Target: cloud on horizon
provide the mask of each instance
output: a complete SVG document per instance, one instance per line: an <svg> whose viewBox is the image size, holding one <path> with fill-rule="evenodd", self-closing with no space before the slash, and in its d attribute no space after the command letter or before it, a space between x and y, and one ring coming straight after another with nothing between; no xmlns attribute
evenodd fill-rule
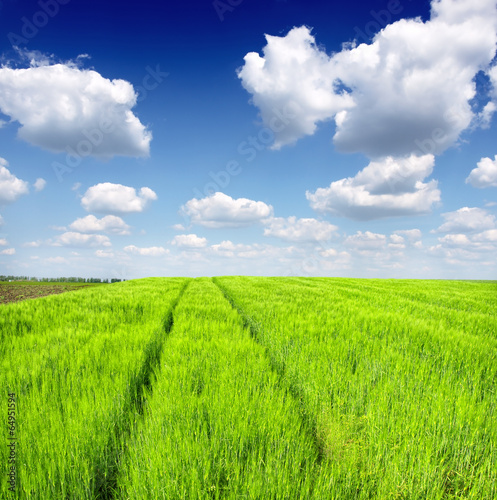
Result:
<svg viewBox="0 0 497 500"><path fill-rule="evenodd" d="M151 247L141 248L134 245L131 245L124 247L124 251L131 254L136 255L152 257L157 257L169 254L169 250L162 247L156 247L158 246Z"/></svg>
<svg viewBox="0 0 497 500"><path fill-rule="evenodd" d="M103 235L91 234L83 234L76 232L65 232L57 237L55 241L51 244L58 247L62 246L67 247L93 247L102 246L107 247L111 246L110 240L107 236Z"/></svg>
<svg viewBox="0 0 497 500"><path fill-rule="evenodd" d="M338 227L327 222L309 218L302 218L298 219L294 216L286 218L279 217L268 219L265 223L264 236L270 236L278 238L285 241L304 243L324 241L331 239L338 229Z"/></svg>
<svg viewBox="0 0 497 500"><path fill-rule="evenodd" d="M171 244L180 248L192 249L196 249L203 248L207 246L207 239L203 237L199 237L194 234L184 234L182 235L178 235L173 238Z"/></svg>
<svg viewBox="0 0 497 500"><path fill-rule="evenodd" d="M111 215L104 216L103 218L99 219L93 215L89 215L85 217L76 219L69 227L71 230L83 233L105 232L120 235L130 235L130 227L119 217Z"/></svg>

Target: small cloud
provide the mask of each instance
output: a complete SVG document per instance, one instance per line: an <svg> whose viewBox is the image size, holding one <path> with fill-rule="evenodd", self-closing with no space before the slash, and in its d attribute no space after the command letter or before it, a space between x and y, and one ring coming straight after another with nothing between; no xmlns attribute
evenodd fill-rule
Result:
<svg viewBox="0 0 497 500"><path fill-rule="evenodd" d="M38 192L42 191L45 188L46 184L46 180L43 179L43 178L39 178L35 181L34 185L35 191Z"/></svg>
<svg viewBox="0 0 497 500"><path fill-rule="evenodd" d="M363 232L359 231L354 235L350 236L345 239L344 245L358 250L377 250L385 247L386 243L386 236L382 234L379 234L368 231Z"/></svg>
<svg viewBox="0 0 497 500"><path fill-rule="evenodd" d="M390 157L377 161L373 161L355 176L332 182L328 188L318 188L314 193L307 191L306 196L310 203L311 208L319 212L346 217L357 220L370 220L388 217L426 214L430 212L433 205L440 201L440 192L437 188L437 181L421 182L432 173L434 162L434 155L417 156L413 155L406 158L396 158Z"/></svg>
<svg viewBox="0 0 497 500"><path fill-rule="evenodd" d="M95 255L100 258L114 258L115 254L114 253L110 251L106 251L99 249L95 251Z"/></svg>
<svg viewBox="0 0 497 500"><path fill-rule="evenodd" d="M178 235L174 237L171 243L176 246L180 248L204 248L207 244L207 239L203 237L199 237L194 234L188 234L184 235Z"/></svg>
<svg viewBox="0 0 497 500"><path fill-rule="evenodd" d="M490 229L477 234L473 237L473 241L480 242L488 242L497 243L497 229Z"/></svg>
<svg viewBox="0 0 497 500"><path fill-rule="evenodd" d="M442 214L446 222L441 225L435 232L442 233L472 233L494 228L496 223L495 217L483 209L474 207L472 208L464 207L455 211Z"/></svg>
<svg viewBox="0 0 497 500"><path fill-rule="evenodd" d="M478 188L497 187L497 154L493 160L487 157L483 158L477 163L477 167L471 171L470 175L467 177L465 182L470 184L474 187Z"/></svg>
<svg viewBox="0 0 497 500"><path fill-rule="evenodd" d="M69 228L74 231L85 233L102 232L110 233L120 235L130 235L130 227L119 217L111 215L105 216L103 218L99 219L93 215L89 215L83 218L80 218L70 224Z"/></svg>
<svg viewBox="0 0 497 500"><path fill-rule="evenodd" d="M177 231L184 231L187 229L181 224L175 224L172 226L172 230L173 229Z"/></svg>
<svg viewBox="0 0 497 500"><path fill-rule="evenodd" d="M15 248L8 248L10 249L5 249L1 251L0 252L1 255L15 255L16 253L16 252Z"/></svg>
<svg viewBox="0 0 497 500"><path fill-rule="evenodd" d="M60 256L56 257L50 257L44 260L46 262L50 264L68 264L68 261L63 257Z"/></svg>
<svg viewBox="0 0 497 500"><path fill-rule="evenodd" d="M7 246L8 244L7 240L4 238L0 238L0 246Z"/></svg>
<svg viewBox="0 0 497 500"><path fill-rule="evenodd" d="M400 235L408 239L408 241L412 243L417 241L421 239L422 235L421 231L418 229L411 229L409 230L398 230L394 231L394 234Z"/></svg>
<svg viewBox="0 0 497 500"><path fill-rule="evenodd" d="M8 162L4 159L0 157L0 205L12 203L16 201L21 196L28 193L29 191L27 182L19 179L8 170Z"/></svg>
<svg viewBox="0 0 497 500"><path fill-rule="evenodd" d="M130 253L134 255L157 257L169 254L168 250L162 247L155 247L141 248L134 245L129 245L124 248L124 252Z"/></svg>
<svg viewBox="0 0 497 500"><path fill-rule="evenodd" d="M76 191L80 188L82 184L80 182L76 182L76 184L75 182L71 188L71 190Z"/></svg>
<svg viewBox="0 0 497 500"><path fill-rule="evenodd" d="M112 245L108 237L104 235L90 234L83 234L75 232L66 232L61 235L57 237L55 241L52 245L55 246L82 247L91 247L102 246L107 247Z"/></svg>
<svg viewBox="0 0 497 500"><path fill-rule="evenodd" d="M335 249L331 248L319 252L321 256L325 258L334 257L338 255L338 253Z"/></svg>
<svg viewBox="0 0 497 500"><path fill-rule="evenodd" d="M185 205L181 207L181 213L190 218L192 224L198 224L210 228L244 227L258 223L267 218L273 216L273 207L261 201L256 201L244 198L235 199L221 192L217 192L209 196L199 200L195 198L188 201Z"/></svg>
<svg viewBox="0 0 497 500"><path fill-rule="evenodd" d="M35 241L27 242L22 245L23 247L32 248L36 248L40 247L42 242L39 240Z"/></svg>
<svg viewBox="0 0 497 500"><path fill-rule="evenodd" d="M106 182L95 185L89 188L86 192L81 201L81 205L89 212L119 215L131 213L138 213L144 211L151 201L157 200L157 196L155 192L147 187L142 187L137 194L136 189L128 186Z"/></svg>
<svg viewBox="0 0 497 500"><path fill-rule="evenodd" d="M265 223L264 236L271 236L279 238L286 241L299 242L308 242L325 241L330 239L339 228L325 221L319 221L312 218L304 218L298 219L294 216L287 218L274 218L268 219Z"/></svg>
<svg viewBox="0 0 497 500"><path fill-rule="evenodd" d="M440 243L445 244L449 246L470 246L471 242L468 237L464 234L448 234L438 239Z"/></svg>

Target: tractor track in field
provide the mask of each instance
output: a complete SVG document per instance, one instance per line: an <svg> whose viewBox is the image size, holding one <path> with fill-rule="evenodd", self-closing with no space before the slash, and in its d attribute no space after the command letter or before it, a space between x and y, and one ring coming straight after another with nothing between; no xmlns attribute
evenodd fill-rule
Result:
<svg viewBox="0 0 497 500"><path fill-rule="evenodd" d="M94 488L95 498L100 500L113 500L117 491L117 482L122 458L126 448L126 442L123 438L129 436L133 428L137 423L137 419L143 417L147 398L152 396L153 390L153 382L160 370L160 360L165 342L174 325L174 311L190 282L189 279L183 286L178 295L171 305L161 326L145 348L145 359L140 371L130 383L130 387L125 405L120 417L123 421L121 426L119 422L113 427L117 430L109 439L104 455L109 458L105 467L98 463L94 465L95 475L95 484ZM134 422L129 421L125 415L138 414ZM123 447L119 446L120 441L124 443Z"/></svg>
<svg viewBox="0 0 497 500"><path fill-rule="evenodd" d="M252 319L236 302L225 287L218 282L217 278L213 277L212 281L219 289L226 299L237 312L241 318L245 327L248 329L253 340L255 342L263 347L269 364L271 368L278 376L280 386L286 387L295 401L299 403L300 415L305 429L313 439L314 445L318 453L318 464L324 460L326 455L322 445L318 438L317 423L305 409L302 395L299 390L295 385L286 383L285 378L286 365L276 361L267 348L260 340L260 335L261 326Z"/></svg>

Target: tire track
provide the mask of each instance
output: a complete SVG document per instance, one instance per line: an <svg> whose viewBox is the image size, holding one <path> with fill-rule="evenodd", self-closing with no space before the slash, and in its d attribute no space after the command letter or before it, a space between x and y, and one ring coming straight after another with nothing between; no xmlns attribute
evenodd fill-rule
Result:
<svg viewBox="0 0 497 500"><path fill-rule="evenodd" d="M325 457L325 453L322 444L318 438L318 434L317 423L307 411L301 391L293 384L286 382L285 377L286 367L285 363L277 360L271 353L269 349L261 340L261 335L262 325L253 320L236 302L227 289L220 283L215 276L212 280L222 293L226 299L237 312L241 318L245 327L249 330L253 340L264 348L267 359L272 370L278 375L280 387L286 387L294 399L299 403L300 413L304 429L313 437L315 449L318 451L318 463L322 463Z"/></svg>
<svg viewBox="0 0 497 500"><path fill-rule="evenodd" d="M94 464L94 473L95 481L94 494L96 499L107 500L112 500L116 494L118 477L122 458L126 449L126 439L143 415L148 398L153 395L153 383L156 378L165 341L174 326L174 312L176 307L187 288L191 280L187 280L167 312L162 324L162 328L159 328L144 350L145 356L144 362L139 372L130 382L123 411L114 427L115 431L110 437L105 450L103 463Z"/></svg>

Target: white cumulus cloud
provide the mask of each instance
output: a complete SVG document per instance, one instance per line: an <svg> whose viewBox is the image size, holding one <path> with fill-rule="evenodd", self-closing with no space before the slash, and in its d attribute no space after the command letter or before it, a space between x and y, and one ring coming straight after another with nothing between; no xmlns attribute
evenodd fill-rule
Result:
<svg viewBox="0 0 497 500"><path fill-rule="evenodd" d="M4 159L0 157L0 205L12 203L16 201L21 196L29 192L28 183L18 178L8 170L8 162Z"/></svg>
<svg viewBox="0 0 497 500"><path fill-rule="evenodd" d="M298 219L294 216L286 218L272 218L267 221L264 231L264 236L272 236L286 241L299 242L312 242L329 240L339 228L325 221L321 221L311 218L304 218Z"/></svg>
<svg viewBox="0 0 497 500"><path fill-rule="evenodd" d="M45 188L46 184L46 180L45 180L42 178L37 178L35 182L33 186L34 186L36 192L40 192L41 191Z"/></svg>
<svg viewBox="0 0 497 500"><path fill-rule="evenodd" d="M157 257L165 255L169 253L169 251L162 247L152 246L154 247L143 247L141 248L134 245L131 245L124 247L124 251L131 254L135 255L146 256Z"/></svg>
<svg viewBox="0 0 497 500"><path fill-rule="evenodd" d="M301 256L303 255L299 249L293 246L284 248L270 245L233 243L231 240L225 240L220 243L212 245L208 249L212 255L225 258L231 258L252 259L250 260L260 259L264 260L271 259L277 259L273 262L281 262L286 261L295 254Z"/></svg>
<svg viewBox="0 0 497 500"><path fill-rule="evenodd" d="M237 72L244 88L253 96L252 101L259 109L264 124L275 132L276 136L273 148L278 149L283 145L293 143L301 137L314 134L319 121L331 119L336 112L354 106L353 98L345 92L335 92L338 69L331 59L316 46L314 38L307 27L293 28L285 37L266 35L267 44L263 49L263 57L253 51L244 57L245 65Z"/></svg>
<svg viewBox="0 0 497 500"><path fill-rule="evenodd" d="M1 251L0 252L1 255L15 255L16 253L16 252L15 248L8 248L10 249L5 249Z"/></svg>
<svg viewBox="0 0 497 500"><path fill-rule="evenodd" d="M433 0L431 20L424 22L420 19L402 19L387 26L376 35L370 44L347 44L340 53L329 55L315 43L315 38L307 27L293 28L285 37L267 36L262 56L254 52L248 53L238 75L244 87L252 96L252 101L259 109L264 124L275 132L275 148L292 143L304 136L313 134L319 122L334 119L336 124L334 143L341 152L361 152L372 158L418 154L440 153L452 145L477 117L469 103L475 95L474 77L480 70L487 71L494 56L497 38L497 11L494 0ZM285 126L274 127L275 110L291 106L294 118Z"/></svg>
<svg viewBox="0 0 497 500"><path fill-rule="evenodd" d="M99 249L95 251L95 255L100 258L114 258L115 256L114 252L113 252Z"/></svg>
<svg viewBox="0 0 497 500"><path fill-rule="evenodd" d="M68 260L63 257L59 256L55 257L50 257L45 259L45 263L46 262L50 264L68 264Z"/></svg>
<svg viewBox="0 0 497 500"><path fill-rule="evenodd" d="M497 187L497 154L493 160L487 157L483 158L477 163L477 167L471 171L469 176L466 178L466 182L477 188Z"/></svg>
<svg viewBox="0 0 497 500"><path fill-rule="evenodd" d="M137 102L137 95L129 82L117 79L113 80L106 79L96 71L78 68L73 64L44 64L16 70L5 66L0 68L0 111L20 124L18 136L29 143L54 152L67 152L71 154L75 152L81 156L111 157L115 155L132 156L148 156L152 135L131 110Z"/></svg>
<svg viewBox="0 0 497 500"><path fill-rule="evenodd" d="M192 223L211 228L234 227L242 227L251 225L259 222L272 216L273 212L273 207L261 201L255 201L244 198L235 199L221 192L216 192L210 196L200 199L193 198L181 207L182 214L190 218Z"/></svg>
<svg viewBox="0 0 497 500"><path fill-rule="evenodd" d="M8 244L7 240L4 238L0 238L0 246L7 246Z"/></svg>
<svg viewBox="0 0 497 500"><path fill-rule="evenodd" d="M497 245L497 229L489 229L477 234L473 237L473 240L479 242L489 242L496 243Z"/></svg>
<svg viewBox="0 0 497 500"><path fill-rule="evenodd" d="M372 162L355 176L332 182L328 188L318 188L314 193L307 191L306 196L314 210L359 220L368 220L386 217L409 215L416 215L429 213L433 205L440 201L440 192L437 188L437 180L432 180L423 184L424 179L432 173L434 162L433 155L418 156L412 155L406 158L396 158L388 157L382 160Z"/></svg>
<svg viewBox="0 0 497 500"><path fill-rule="evenodd" d="M107 182L105 183L100 183L89 188L81 200L81 204L87 211L92 212L106 214L123 214L141 212L148 206L150 202L157 199L156 193L148 187L142 187L137 193L135 188Z"/></svg>
<svg viewBox="0 0 497 500"><path fill-rule="evenodd" d="M78 218L77 220L70 224L69 228L74 231L85 233L104 232L122 235L130 235L130 227L119 217L111 215L105 216L103 218L99 219L93 215L89 215L82 218Z"/></svg>
<svg viewBox="0 0 497 500"><path fill-rule="evenodd" d="M65 232L56 238L55 243L54 241L53 246L83 247L93 247L102 246L107 247L112 245L108 237L104 235L90 234L83 234L76 232Z"/></svg>
<svg viewBox="0 0 497 500"><path fill-rule="evenodd" d="M344 241L344 245L351 248L362 251L377 250L385 247L388 238L384 235L367 231L363 232L359 231L354 235L348 236Z"/></svg>
<svg viewBox="0 0 497 500"><path fill-rule="evenodd" d="M495 228L496 223L495 216L480 208L464 207L455 211L442 214L445 221L436 231L442 233L456 233L460 234L481 232L486 230Z"/></svg>
<svg viewBox="0 0 497 500"><path fill-rule="evenodd" d="M414 242L420 240L422 236L422 232L418 229L410 229L408 230L398 230L394 231L394 234L398 234L403 236L407 238L410 242Z"/></svg>
<svg viewBox="0 0 497 500"><path fill-rule="evenodd" d="M449 246L470 246L471 242L467 235L463 234L448 234L438 239L440 243L445 244Z"/></svg>
<svg viewBox="0 0 497 500"><path fill-rule="evenodd" d="M418 229L411 229L407 230L395 230L392 236L397 235L401 235L404 240L407 244L413 246L417 248L422 248L423 244L421 240L422 236L422 232Z"/></svg>
<svg viewBox="0 0 497 500"><path fill-rule="evenodd" d="M200 237L194 234L185 234L183 235L178 235L174 237L171 243L176 246L180 248L201 248L206 247L207 243L207 239L203 237Z"/></svg>

